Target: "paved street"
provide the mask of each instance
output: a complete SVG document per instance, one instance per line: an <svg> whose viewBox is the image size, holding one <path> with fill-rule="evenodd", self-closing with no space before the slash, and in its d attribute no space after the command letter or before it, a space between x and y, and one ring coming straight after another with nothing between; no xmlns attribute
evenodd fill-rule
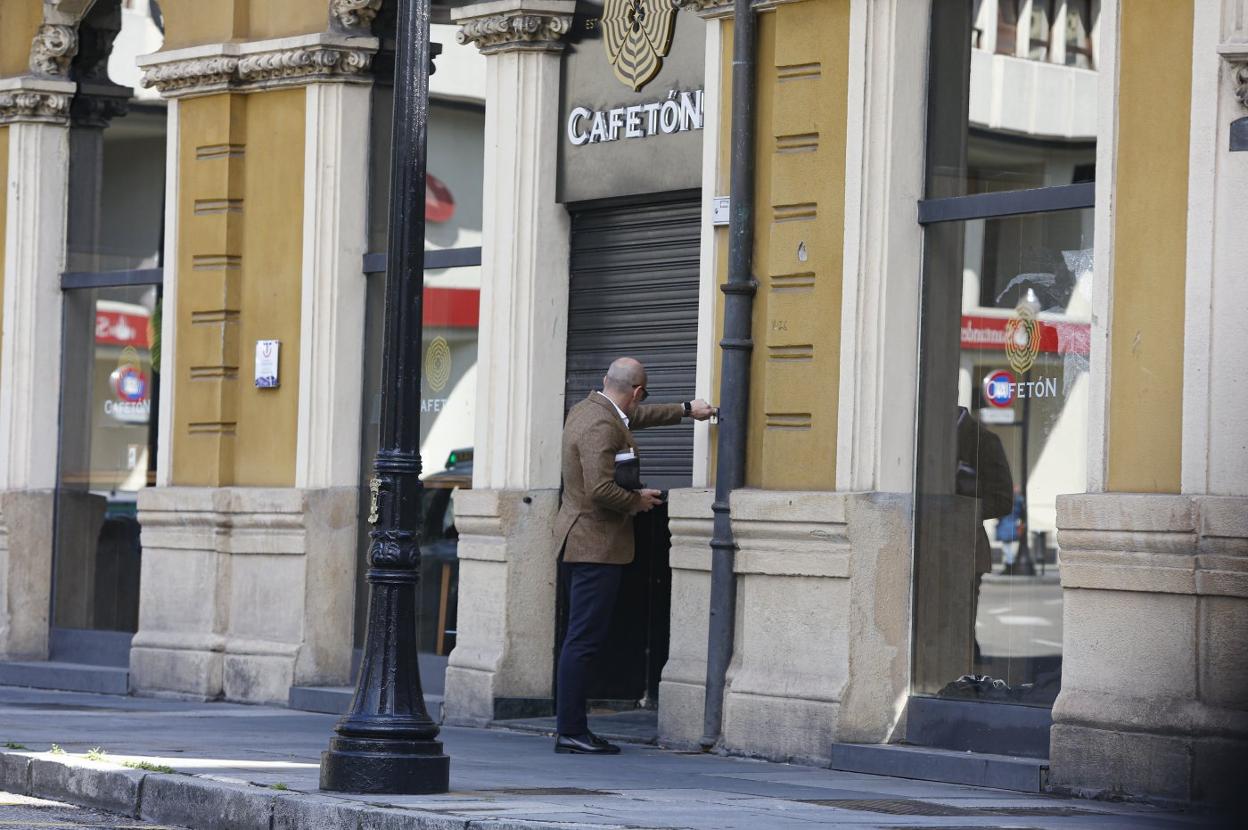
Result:
<svg viewBox="0 0 1248 830"><path fill-rule="evenodd" d="M23 746L45 761L60 759L66 773L116 771L117 780L137 781L141 773L119 765L127 760L169 767L181 774L162 774L156 766L141 782L142 816L176 824L170 813L154 814L161 792L186 792L181 802L211 804L188 788L210 788L267 799L268 824L230 823L205 806L205 827L416 826L364 822L362 806L390 817L415 816L427 828L606 827L689 828L693 830L809 830L812 826L879 827L1002 827L1046 829L1141 830L1214 826L1207 817L1169 813L1151 806L1068 799L848 773L807 767L627 745L618 757L555 756L548 738L499 730L448 728L441 733L452 760L452 788L447 795L418 797L317 795L319 753L325 748L335 718L271 707L118 697L0 688L0 743ZM352 810L348 824L283 822L281 814L317 809ZM13 770L22 750L9 749L0 770ZM95 747L104 752L95 762L80 757ZM67 755L45 754L55 742Z"/></svg>
<svg viewBox="0 0 1248 830"><path fill-rule="evenodd" d="M153 824L133 819L81 808L71 804L16 795L6 792L0 792L0 826L3 830L34 828L108 828L112 830L125 830L129 828L137 830L178 830L170 826Z"/></svg>

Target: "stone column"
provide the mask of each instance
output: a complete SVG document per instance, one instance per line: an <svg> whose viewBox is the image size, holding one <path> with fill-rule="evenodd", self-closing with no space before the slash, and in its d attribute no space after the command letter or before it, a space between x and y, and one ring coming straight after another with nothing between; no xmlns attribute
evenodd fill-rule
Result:
<svg viewBox="0 0 1248 830"><path fill-rule="evenodd" d="M0 124L8 131L8 173L4 195L7 200L3 273L3 339L0 345L0 587L0 658L47 658L53 542L53 508L57 454L62 306L60 275L65 263L69 146L68 109L76 84L47 76L0 80Z"/></svg>
<svg viewBox="0 0 1248 830"><path fill-rule="evenodd" d="M166 382L157 486L139 494L144 551L140 625L131 650L131 680L135 690L259 702L285 702L292 685L332 685L349 683L356 550L360 395L365 281L361 272L365 242L370 65L378 40L365 34L370 9L343 7L335 18L347 30L254 42L228 42L146 57L146 82L174 100L168 190L166 301L162 333ZM256 339L281 338L280 389L254 389L251 364ZM274 462L260 468L250 456L267 450L265 441L285 444Z"/></svg>
<svg viewBox="0 0 1248 830"><path fill-rule="evenodd" d="M1059 789L1242 804L1241 763L1248 751L1248 390L1240 375L1243 349L1239 318L1248 299L1248 243L1243 234L1242 190L1248 185L1248 153L1229 150L1232 130L1248 128L1248 31L1245 0L1194 5L1183 342L1165 345L1183 350L1182 388L1168 387L1182 402L1181 493L1097 493L1059 498L1058 517L1064 608L1064 656L1062 690L1053 709L1050 782ZM1112 56L1116 48L1113 28L1107 26L1101 54ZM1136 407L1135 400L1110 399L1109 407Z"/></svg>
<svg viewBox="0 0 1248 830"><path fill-rule="evenodd" d="M560 436L563 411L568 290L569 219L555 199L561 38L571 27L574 0L501 0L467 7L455 12L461 43L475 43L488 58L484 180L490 189L484 216L481 305L473 490L457 495L461 595L457 642L447 669L445 713L448 722L477 723L508 716L550 713L557 553L551 533L560 487Z"/></svg>

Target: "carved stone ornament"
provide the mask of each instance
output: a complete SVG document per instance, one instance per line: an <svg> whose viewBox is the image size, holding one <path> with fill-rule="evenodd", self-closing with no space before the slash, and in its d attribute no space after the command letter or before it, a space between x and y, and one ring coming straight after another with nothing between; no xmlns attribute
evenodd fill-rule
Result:
<svg viewBox="0 0 1248 830"><path fill-rule="evenodd" d="M672 6L680 10L697 13L721 7L728 7L733 4L733 0L671 0Z"/></svg>
<svg viewBox="0 0 1248 830"><path fill-rule="evenodd" d="M71 94L20 90L9 92L0 92L0 125L19 122L65 123L69 117Z"/></svg>
<svg viewBox="0 0 1248 830"><path fill-rule="evenodd" d="M315 81L350 81L365 82L371 80L368 74L373 54L372 49L356 49L340 46L312 45L243 55L222 55L182 60L150 65L146 69L142 81L143 87L153 87L167 97L174 97L218 91L229 88L266 88L300 85Z"/></svg>
<svg viewBox="0 0 1248 830"><path fill-rule="evenodd" d="M1248 63L1231 63L1231 69L1233 73L1233 82L1235 86L1235 95L1240 104L1248 109Z"/></svg>
<svg viewBox="0 0 1248 830"><path fill-rule="evenodd" d="M331 0L331 12L335 20L347 29L367 29L376 17L382 5L382 0Z"/></svg>
<svg viewBox="0 0 1248 830"><path fill-rule="evenodd" d="M29 65L32 72L37 75L55 77L65 77L78 48L78 37L75 28L71 26L44 23L39 28L32 42Z"/></svg>
<svg viewBox="0 0 1248 830"><path fill-rule="evenodd" d="M524 11L513 11L465 20L455 38L462 45L475 44L483 54L511 51L560 51L563 47L561 39L571 29L572 14L540 13Z"/></svg>

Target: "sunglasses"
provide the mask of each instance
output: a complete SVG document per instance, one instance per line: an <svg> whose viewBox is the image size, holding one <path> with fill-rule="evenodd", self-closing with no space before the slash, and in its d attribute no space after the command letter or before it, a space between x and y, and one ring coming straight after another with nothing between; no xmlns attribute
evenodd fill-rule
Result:
<svg viewBox="0 0 1248 830"><path fill-rule="evenodd" d="M640 388L642 392L640 399L640 401L645 401L648 397L648 390L644 384L633 385L634 390Z"/></svg>

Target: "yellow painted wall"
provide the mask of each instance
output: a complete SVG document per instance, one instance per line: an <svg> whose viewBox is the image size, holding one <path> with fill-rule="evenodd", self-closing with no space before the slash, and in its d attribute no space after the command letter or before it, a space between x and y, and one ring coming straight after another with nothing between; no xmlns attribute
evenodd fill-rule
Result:
<svg viewBox="0 0 1248 830"><path fill-rule="evenodd" d="M0 127L0 350L3 346L4 314L6 241L7 231L8 171L9 127ZM4 378L0 377L1 384Z"/></svg>
<svg viewBox="0 0 1248 830"><path fill-rule="evenodd" d="M329 0L201 0L163 0L162 5L166 22L165 50L232 40L259 40L327 31L329 15Z"/></svg>
<svg viewBox="0 0 1248 830"><path fill-rule="evenodd" d="M304 90L292 89L247 95L221 94L187 99L180 103L178 280L173 477L175 485L293 485L297 420L303 181ZM256 339L281 339L281 388L263 391L254 387L254 351Z"/></svg>
<svg viewBox="0 0 1248 830"><path fill-rule="evenodd" d="M248 155L261 162L245 166L245 219L241 324L242 360L235 482L250 485L293 485L296 452L300 342L305 113L305 90L297 88L249 95L247 106ZM257 339L281 340L281 387L275 390L259 390L254 387L254 352Z"/></svg>
<svg viewBox="0 0 1248 830"><path fill-rule="evenodd" d="M1118 137L1114 201L1113 294L1108 440L1108 490L1120 492L1180 492L1187 194L1193 17L1193 0L1130 0L1121 5Z"/></svg>
<svg viewBox="0 0 1248 830"><path fill-rule="evenodd" d="M254 40L281 37L299 34L326 31L329 19L329 3L324 0L252 0L249 24L249 36Z"/></svg>
<svg viewBox="0 0 1248 830"><path fill-rule="evenodd" d="M838 419L846 129L848 94L849 0L809 0L782 6L759 17L754 271L760 284L754 307L747 473L747 486L771 489L834 489ZM732 39L730 26L724 40L724 118L722 146L727 147ZM718 231L720 280L727 276L727 232ZM729 156L721 153L720 192L727 192ZM722 298L717 317L722 322Z"/></svg>
<svg viewBox="0 0 1248 830"><path fill-rule="evenodd" d="M41 0L0 0L0 76L14 76L28 73L31 44L43 17L43 5Z"/></svg>

